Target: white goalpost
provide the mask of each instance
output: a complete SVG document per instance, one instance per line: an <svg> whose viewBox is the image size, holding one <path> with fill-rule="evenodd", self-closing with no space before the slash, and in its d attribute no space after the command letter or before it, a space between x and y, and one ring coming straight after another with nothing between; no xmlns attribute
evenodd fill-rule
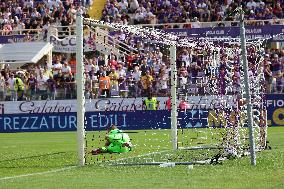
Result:
<svg viewBox="0 0 284 189"><path fill-rule="evenodd" d="M173 150L177 150L178 149L178 145L177 126L177 116L178 118L177 109L177 89L176 91L177 85L177 77L176 58L176 46L170 46L170 51L171 75L171 81L170 79L171 85L171 122L172 136Z"/></svg>
<svg viewBox="0 0 284 189"><path fill-rule="evenodd" d="M247 106L247 111L248 123L249 133L250 149L251 163L252 165L256 165L256 161L255 144L255 139L253 134L254 130L253 125L252 103L251 102L250 88L249 83L250 85L250 79L248 73L248 64L246 46L245 32L244 19L244 13L242 9L240 9L240 33L242 54L244 78L244 96L246 100Z"/></svg>
<svg viewBox="0 0 284 189"><path fill-rule="evenodd" d="M79 11L76 15L76 59L77 65L76 69L77 69L76 75L77 93L77 130L78 152L78 165L82 166L85 165L85 153L86 155L85 146L85 119L84 121L85 113L85 108L84 85L84 74L83 51L83 19L82 15ZM176 48L173 44L170 47L171 72L171 97L172 95L171 102L172 106L171 110L171 114L172 140L172 145L174 150L177 150L178 146L177 145L178 141L177 136L177 104L176 95L177 81L176 58ZM110 28L112 27L102 24L98 23L91 26L97 26L105 28ZM89 19L87 22L91 21Z"/></svg>
<svg viewBox="0 0 284 189"><path fill-rule="evenodd" d="M77 132L78 154L78 165L80 166L84 166L85 164L85 113L85 109L84 82L84 73L83 52L83 19L82 14L78 12L76 15L76 63L77 61L76 70L76 75L77 97Z"/></svg>
<svg viewBox="0 0 284 189"><path fill-rule="evenodd" d="M178 119L180 112L178 108L179 99L178 95L177 52L178 48L186 46L197 46L189 40L185 39L180 40L174 35L162 33L160 31L146 29L136 26L125 26L117 24L104 23L96 20L88 19L83 18L81 14L77 12L76 23L76 54L77 70L76 74L77 96L77 126L78 158L78 165L83 167L86 163L87 150L86 143L85 126L86 122L85 117L84 75L83 50L83 26L110 28L116 30L118 29L141 36L140 37L145 38L149 35L157 39L157 41L164 45L169 52L170 68L170 95L171 99L170 122L170 132L165 129L161 128L151 131L145 131L145 137L150 138L145 141L144 146L158 145L161 149L154 149L157 151L143 151L144 154L137 154L132 157L126 157L108 160L112 163L118 161L118 165L159 165L164 162L173 161L176 165L199 164L207 164L214 153L220 153L222 155L230 149L239 150L237 154L238 157L246 153L250 155L252 165L256 165L256 149L261 150L265 148L266 134L266 120L264 128L259 128L260 121L259 117L267 117L263 115L264 108L262 104L263 100L252 102L250 88L250 79L248 73L248 66L246 50L245 31L243 23L243 19L241 19L241 37L240 35L242 52L243 74L242 94L246 100L245 108L240 110L238 115L234 115L230 111L229 113L224 110L216 110L221 112L225 115L223 119L224 123L222 126L207 126L203 128L188 128L184 125L181 125ZM218 49L218 54L214 53L212 54L215 67L219 62L219 49L213 45L212 48ZM261 99L261 89L256 89L253 95ZM232 127L228 126L231 118L236 120ZM154 138L160 131L164 136L160 138ZM261 132L265 132L265 139L261 139ZM201 112L200 108L195 110L189 110L188 113L195 111ZM219 101L227 100L223 95ZM229 109L233 111L233 107L226 107ZM218 113L212 117L217 120L214 116L219 116ZM199 119L194 117L192 113L192 119ZM206 110L209 115L211 110ZM189 99L195 96L188 96ZM114 158L111 155L106 157ZM238 98L230 96L229 98ZM168 135L170 139L167 141ZM218 96L213 98L218 99Z"/></svg>

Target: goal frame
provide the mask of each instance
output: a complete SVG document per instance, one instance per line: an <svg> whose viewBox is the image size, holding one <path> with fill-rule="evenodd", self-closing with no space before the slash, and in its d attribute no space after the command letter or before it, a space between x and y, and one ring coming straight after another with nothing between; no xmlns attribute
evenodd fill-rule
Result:
<svg viewBox="0 0 284 189"><path fill-rule="evenodd" d="M81 13L77 11L76 18L76 60L77 64L76 68L77 70L76 74L77 94L77 140L78 162L78 166L85 166L85 156L86 152L85 143L85 114L84 79L83 51L83 31L84 19ZM177 81L176 54L177 44L175 40L168 44L170 52L170 62L171 78L170 77L171 84L171 119L172 141L172 150L178 150L177 127L177 101L176 97ZM242 55L243 62L243 66L245 70L244 75L245 89L244 87L246 102L247 100L247 110L248 120L250 148L251 164L256 165L255 147L254 140L252 121L252 108L249 90L249 81L247 69L246 49L245 30L242 17L241 18L240 23ZM87 19L87 22L93 26L107 28L112 28L112 27L96 20L92 20L97 23L91 23L91 19Z"/></svg>
<svg viewBox="0 0 284 189"><path fill-rule="evenodd" d="M84 83L84 76L83 53L83 26L84 24L83 19L84 19L81 13L77 11L76 18L76 60L77 64L76 68L77 70L76 74L77 94L77 141L78 163L79 166L85 166L85 155L86 151L85 146L85 111L84 104L85 106L84 87L83 89ZM171 102L172 106L171 111L171 122L172 138L172 142L173 150L178 150L177 129L177 101L176 96L177 80L176 57L176 46L171 44L169 48L170 52L171 74ZM102 24L95 24L96 26L103 27L109 27Z"/></svg>

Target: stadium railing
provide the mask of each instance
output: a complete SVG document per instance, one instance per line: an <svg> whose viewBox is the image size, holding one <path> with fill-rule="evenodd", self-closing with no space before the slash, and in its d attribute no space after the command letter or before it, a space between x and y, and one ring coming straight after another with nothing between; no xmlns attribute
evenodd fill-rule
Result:
<svg viewBox="0 0 284 189"><path fill-rule="evenodd" d="M48 30L42 29L19 29L13 30L6 35L4 35L5 31L4 30L0 30L0 36L26 35L28 34L30 35L37 36L36 38L40 40L42 39L43 40L46 34L45 32L50 30L50 28L55 28L56 30L56 34L59 38L63 38L67 36L70 36L75 35L75 29L76 31L75 25L65 26L56 26L52 25ZM218 21L214 22L196 22L178 23L174 23L152 24L141 24L139 25L143 27L160 28L164 28L165 26L168 28L174 28L178 29L189 28L193 28L197 26L200 28L211 27L232 27L239 26L237 21ZM267 20L247 20L244 22L248 25L284 25L284 19L271 19ZM125 45L127 44L122 44Z"/></svg>
<svg viewBox="0 0 284 189"><path fill-rule="evenodd" d="M13 38L13 36L26 35L27 35L27 37L17 41L16 37L13 42L39 41L46 41L48 36L48 31L50 35L54 35L59 38L64 38L70 36L74 36L75 34L75 29L76 31L75 25L65 26L56 26L52 25L47 29L49 30L41 29L27 29L15 30L11 31L8 35L1 35L5 31L1 30L0 31L0 36L9 36L9 38ZM105 44L107 44L108 50L113 52L118 55L118 54L127 55L132 51L137 51L127 44L117 39L107 31L101 29L97 29L96 34L96 39L97 45L102 44L103 47L100 49L105 49Z"/></svg>
<svg viewBox="0 0 284 189"><path fill-rule="evenodd" d="M171 23L153 24L141 24L139 25L143 27L160 28L164 28L165 26L168 28L175 28L179 29L186 28L192 28L197 25L198 25L199 28L212 27L232 27L239 26L239 22L237 21L218 21L214 22L196 22L178 23ZM283 25L284 23L284 19L271 19L267 20L245 20L245 24L248 25L260 25L258 26L267 25Z"/></svg>
<svg viewBox="0 0 284 189"><path fill-rule="evenodd" d="M119 40L107 31L98 28L97 27L95 31L96 33L96 43L99 44L103 45L103 48L108 47L112 49L110 49L114 54L118 54L116 55L119 56L119 53L123 56L131 54L129 53L132 52L136 52L137 54L137 50L136 50L124 42L123 42ZM116 51L117 53L115 53Z"/></svg>
<svg viewBox="0 0 284 189"><path fill-rule="evenodd" d="M22 29L18 30L13 30L6 35L2 34L5 32L2 30L0 30L0 37L9 37L9 38L14 41L9 41L12 42L19 42L36 41L43 41L45 36L45 33L43 29ZM17 36L26 36L23 38L21 38L21 40L17 41ZM1 40L0 43L2 42Z"/></svg>

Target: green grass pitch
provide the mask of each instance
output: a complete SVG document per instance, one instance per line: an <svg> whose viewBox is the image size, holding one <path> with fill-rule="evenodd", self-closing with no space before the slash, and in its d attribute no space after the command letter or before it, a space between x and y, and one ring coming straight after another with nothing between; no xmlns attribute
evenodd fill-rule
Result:
<svg viewBox="0 0 284 189"><path fill-rule="evenodd" d="M284 188L284 127L268 128L268 139L273 150L264 151L257 154L257 167L250 166L249 156L239 159L224 161L222 165L216 165L194 166L192 170L185 166L179 166L162 168L158 166L108 166L99 162L110 159L115 160L119 158L133 157L160 150L168 149L171 145L169 141L169 132L157 131L153 131L134 133L129 134L133 140L135 147L134 151L127 154L119 155L115 154L109 155L101 155L94 158L88 156L87 161L91 164L84 167L73 167L67 170L58 172L52 172L41 174L34 174L51 171L76 165L76 132L34 133L24 133L0 134L0 189L21 188L124 188L133 188L137 189L142 188L191 188L195 189L204 188L238 188L242 189L246 188L251 189L258 188L265 189L271 188L280 189ZM103 145L103 133L88 133L88 138L87 149L89 150L93 147L97 147ZM161 138L166 139L161 144Z"/></svg>

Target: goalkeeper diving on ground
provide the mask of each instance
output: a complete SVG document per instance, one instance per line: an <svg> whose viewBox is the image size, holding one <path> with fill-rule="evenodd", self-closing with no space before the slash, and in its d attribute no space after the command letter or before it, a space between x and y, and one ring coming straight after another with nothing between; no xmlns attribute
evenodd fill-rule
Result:
<svg viewBox="0 0 284 189"><path fill-rule="evenodd" d="M103 153L121 153L128 152L132 150L132 146L129 135L118 129L115 125L111 125L107 132L105 139L106 141L105 146L92 150L91 153L93 155L97 155Z"/></svg>

